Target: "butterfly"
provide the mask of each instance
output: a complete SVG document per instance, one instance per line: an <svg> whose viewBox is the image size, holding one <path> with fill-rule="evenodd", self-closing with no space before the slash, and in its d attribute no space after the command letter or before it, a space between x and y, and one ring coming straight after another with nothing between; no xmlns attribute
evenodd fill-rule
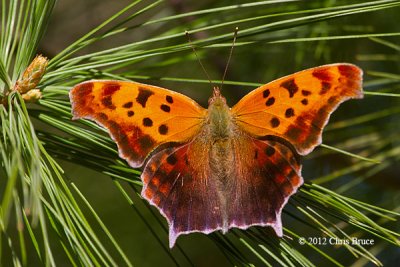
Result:
<svg viewBox="0 0 400 267"><path fill-rule="evenodd" d="M165 217L169 225L169 242L171 249L180 235L196 232L209 233L219 230L225 233L231 228L246 229L255 225L272 227L278 236L283 236L281 213L290 196L294 194L302 184L300 156L305 156L321 143L322 132L331 114L342 102L352 98L362 98L362 70L355 65L344 63L338 63L311 68L270 82L250 92L230 109L216 86L206 110L189 97L163 88L135 82L108 80L90 80L74 86L70 92L73 119L85 118L94 121L108 130L118 147L119 156L124 159L134 168L144 167L141 177L143 184L141 195Z"/></svg>

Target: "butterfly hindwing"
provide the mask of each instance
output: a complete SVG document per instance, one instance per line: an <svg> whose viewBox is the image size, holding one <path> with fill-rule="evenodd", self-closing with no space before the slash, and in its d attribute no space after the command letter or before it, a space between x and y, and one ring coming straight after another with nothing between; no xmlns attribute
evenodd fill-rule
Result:
<svg viewBox="0 0 400 267"><path fill-rule="evenodd" d="M206 233L212 232L222 227L222 221L221 206L217 198L216 186L212 186L215 182L210 175L210 169L208 163L208 154L205 147L200 147L200 142L193 142L177 147L164 149L155 154L149 161L146 166L142 175L142 179L144 184L141 195L153 205L157 207L167 220L169 225L169 240L172 248L178 236L185 233L200 231Z"/></svg>
<svg viewBox="0 0 400 267"><path fill-rule="evenodd" d="M233 139L235 160L233 168L235 173L232 186L230 192L226 192L230 199L227 201L228 217L231 221L228 227L237 227L245 229L253 225L272 226L278 236L282 236L281 211L291 195L295 193L302 184L303 180L301 176L301 166L295 153L288 147L278 142L270 140L258 140L251 137L244 137L237 139Z"/></svg>
<svg viewBox="0 0 400 267"><path fill-rule="evenodd" d="M146 157L150 152L163 143L174 142L181 143L193 137L199 130L202 124L206 110L201 107L193 100L181 94L166 89L139 83L120 81L109 81L93 80L76 85L70 92L70 97L74 119L84 118L93 120L108 129L112 137L118 145L120 156L128 161L132 167L138 167L142 165Z"/></svg>
<svg viewBox="0 0 400 267"><path fill-rule="evenodd" d="M331 64L304 70L296 73L273 81L256 89L245 96L231 109L237 124L247 132L256 137L277 136L289 141L296 149L299 154L304 155L312 151L314 147L320 144L322 131L328 120L331 113L336 109L339 104L348 99L362 97L362 70L352 64Z"/></svg>
<svg viewBox="0 0 400 267"><path fill-rule="evenodd" d="M290 196L295 193L303 181L300 174L301 167L291 149L275 141L261 141L244 134L228 140L229 152L222 156L233 160L226 165L219 159L211 158L213 154L212 141L202 134L189 143L178 147L164 149L153 156L146 165L142 178L144 185L142 192L142 196L159 209L166 218L170 227L170 247L174 245L176 239L179 235L194 232L209 233L216 230L221 230L225 232L230 228L235 227L245 229L253 225L272 226L278 235L282 237L281 211ZM221 173L221 167L226 169Z"/></svg>

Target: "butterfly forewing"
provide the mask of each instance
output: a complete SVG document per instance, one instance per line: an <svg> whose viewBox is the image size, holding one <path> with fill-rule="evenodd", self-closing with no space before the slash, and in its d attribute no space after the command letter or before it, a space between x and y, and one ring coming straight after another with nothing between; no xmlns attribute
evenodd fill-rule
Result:
<svg viewBox="0 0 400 267"><path fill-rule="evenodd" d="M260 87L251 92L239 101L232 109L232 113L237 123L241 128L255 137L262 138L269 136L276 136L290 142L296 149L299 154L304 155L312 151L314 147L321 143L321 133L328 120L330 115L340 103L350 98L362 98L362 70L352 64L332 64L309 69L278 79Z"/></svg>
<svg viewBox="0 0 400 267"><path fill-rule="evenodd" d="M203 123L206 110L198 105L195 101L181 94L166 89L139 83L119 81L105 81L95 80L78 84L71 90L70 95L74 119L83 118L91 119L108 129L112 137L118 145L120 156L128 161L132 167L139 167L150 152L160 145L166 143L182 143L187 141L197 134Z"/></svg>

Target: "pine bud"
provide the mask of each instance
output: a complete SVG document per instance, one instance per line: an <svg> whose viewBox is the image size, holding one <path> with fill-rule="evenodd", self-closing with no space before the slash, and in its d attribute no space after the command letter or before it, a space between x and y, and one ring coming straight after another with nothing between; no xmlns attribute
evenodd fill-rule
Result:
<svg viewBox="0 0 400 267"><path fill-rule="evenodd" d="M47 58L42 56L43 55L37 55L28 67L24 72L22 76L16 83L15 88L19 93L24 94L31 90L36 88L37 84L39 83L45 72L48 62Z"/></svg>

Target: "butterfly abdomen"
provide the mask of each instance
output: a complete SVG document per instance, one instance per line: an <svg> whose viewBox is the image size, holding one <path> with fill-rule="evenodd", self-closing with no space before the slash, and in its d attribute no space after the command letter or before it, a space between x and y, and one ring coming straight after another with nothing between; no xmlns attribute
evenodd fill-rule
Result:
<svg viewBox="0 0 400 267"><path fill-rule="evenodd" d="M222 184L226 183L226 178L229 174L233 161L232 137L234 136L234 127L230 110L226 103L225 99L219 94L214 94L210 101L210 104L208 109L207 130L206 128L208 138L210 138L211 146L209 150L210 162L210 166Z"/></svg>
<svg viewBox="0 0 400 267"><path fill-rule="evenodd" d="M211 146L208 152L210 161L209 162L211 173L210 181L215 187L217 195L218 202L220 207L221 217L222 230L225 234L229 227L229 215L227 212L229 203L228 202L227 192L230 192L234 182L233 175L234 177L234 168L232 168L235 164L233 149L233 145L232 138L227 137L225 138L221 138L211 143Z"/></svg>
<svg viewBox="0 0 400 267"><path fill-rule="evenodd" d="M212 182L216 188L218 201L221 207L222 231L227 232L229 223L228 220L228 215L226 212L228 203L227 202L226 192L229 192L232 186L232 182L234 159L233 140L235 133L235 127L232 120L232 116L229 108L226 103L225 98L218 93L213 95L213 96L210 100L209 105L204 137L209 140L208 145L209 143L208 153L210 173Z"/></svg>

